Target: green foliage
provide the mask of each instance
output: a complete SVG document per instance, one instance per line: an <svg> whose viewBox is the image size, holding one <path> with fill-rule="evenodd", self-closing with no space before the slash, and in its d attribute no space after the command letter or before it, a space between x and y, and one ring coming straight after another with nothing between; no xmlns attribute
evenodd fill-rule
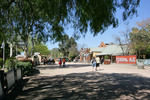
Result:
<svg viewBox="0 0 150 100"><path fill-rule="evenodd" d="M3 64L3 60L4 59L0 58L0 70L2 68Z"/></svg>
<svg viewBox="0 0 150 100"><path fill-rule="evenodd" d="M6 70L10 70L14 68L15 64L15 58L11 58L7 59L5 63L5 67L8 69Z"/></svg>
<svg viewBox="0 0 150 100"><path fill-rule="evenodd" d="M133 51L136 53L137 53L139 60L141 56L142 55L146 55L146 58L150 58L149 54L150 56L150 19L148 19L143 21L139 23L138 24L139 28L135 28L135 27L133 28L131 33L130 34L131 43Z"/></svg>
<svg viewBox="0 0 150 100"><path fill-rule="evenodd" d="M15 66L15 68L19 68L22 67L23 69L24 75L31 75L33 71L33 67L31 62L17 62Z"/></svg>
<svg viewBox="0 0 150 100"><path fill-rule="evenodd" d="M71 46L71 47L69 51L69 58L72 60L79 55L79 51L78 50L76 47L77 46Z"/></svg>
<svg viewBox="0 0 150 100"><path fill-rule="evenodd" d="M9 58L10 56L10 48L8 43L5 43L5 58ZM2 59L3 55L3 50L4 49L0 48L0 56ZM1 42L0 41L0 46L1 48L2 41L4 40L0 40Z"/></svg>
<svg viewBox="0 0 150 100"><path fill-rule="evenodd" d="M51 51L51 56L55 58L63 56L60 54L60 53L58 48L53 48Z"/></svg>
<svg viewBox="0 0 150 100"><path fill-rule="evenodd" d="M49 50L47 46L42 43L35 45L34 49L35 48L34 52L35 51L36 52L40 52L40 54L45 55L49 55L51 51Z"/></svg>
<svg viewBox="0 0 150 100"><path fill-rule="evenodd" d="M90 27L90 29L94 36L98 34L99 32L102 33L110 26L117 27L118 25L118 19L116 16L116 10L117 8L121 8L123 12L122 13L123 20L126 20L131 17L137 12L136 9L138 7L140 0L86 0L16 0L1 0L0 6L1 10L0 16L1 16L0 26L1 38L9 38L13 35L17 36L20 35L23 41L27 41L27 38L30 34L33 38L35 35L39 35L38 36L39 41L47 41L49 37L51 40L58 41L62 40L62 36L64 35L64 29L65 29L67 25L72 25L75 30L74 36L80 37L79 36L78 32L83 34L84 36L87 31L87 28Z"/></svg>
<svg viewBox="0 0 150 100"><path fill-rule="evenodd" d="M104 59L108 59L108 55L107 54L104 58Z"/></svg>
<svg viewBox="0 0 150 100"><path fill-rule="evenodd" d="M68 57L69 56L69 52L71 51L69 51L71 47L72 46L76 47L77 45L77 44L74 38L72 36L69 40L69 36L68 35L64 35L62 38L62 40L59 44L59 52L61 52L62 53L64 57Z"/></svg>

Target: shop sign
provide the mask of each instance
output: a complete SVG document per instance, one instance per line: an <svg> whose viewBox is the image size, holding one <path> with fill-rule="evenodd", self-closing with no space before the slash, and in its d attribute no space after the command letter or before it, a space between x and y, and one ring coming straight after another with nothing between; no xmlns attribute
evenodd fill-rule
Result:
<svg viewBox="0 0 150 100"><path fill-rule="evenodd" d="M125 64L136 64L136 55L131 55L127 56L116 56L116 63Z"/></svg>

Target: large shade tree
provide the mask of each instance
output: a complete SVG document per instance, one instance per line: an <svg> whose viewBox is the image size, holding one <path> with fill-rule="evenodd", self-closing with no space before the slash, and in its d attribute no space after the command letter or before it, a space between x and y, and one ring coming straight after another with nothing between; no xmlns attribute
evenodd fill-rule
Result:
<svg viewBox="0 0 150 100"><path fill-rule="evenodd" d="M68 55L71 60L72 60L79 55L79 52L76 45L72 45L69 51L69 55Z"/></svg>
<svg viewBox="0 0 150 100"><path fill-rule="evenodd" d="M141 55L145 55L147 57L145 58L150 58L150 20L148 17L148 19L141 21L143 22L138 22L137 25L138 23L138 27L135 27L133 28L131 34L130 32L130 37L132 44L133 49L136 54L137 52L138 58L141 58Z"/></svg>
<svg viewBox="0 0 150 100"><path fill-rule="evenodd" d="M64 57L68 57L69 55L69 54L71 47L76 47L77 45L77 44L74 38L72 37L68 38L70 37L68 35L64 35L62 38L61 42L59 44L59 48L60 54L61 52Z"/></svg>
<svg viewBox="0 0 150 100"><path fill-rule="evenodd" d="M78 37L81 34L77 34L80 33L84 35L85 35L89 27L94 36L98 34L98 33L102 33L110 26L117 27L118 25L118 19L115 14L116 14L116 10L117 8L122 9L122 16L123 20L126 20L136 14L137 12L136 8L138 7L140 0L0 0L0 33L1 37L6 38L11 38L11 35L16 36L20 35L22 40L27 41L27 36L32 35L30 36L38 35L38 39L43 41L47 41L49 36L51 40L57 41L61 40L62 35L64 35L64 28L66 28L66 26L71 26L75 29L74 36Z"/></svg>

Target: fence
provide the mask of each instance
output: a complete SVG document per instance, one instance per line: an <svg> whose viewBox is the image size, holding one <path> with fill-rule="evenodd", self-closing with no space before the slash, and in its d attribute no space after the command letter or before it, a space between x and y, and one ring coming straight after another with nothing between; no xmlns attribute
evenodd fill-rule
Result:
<svg viewBox="0 0 150 100"><path fill-rule="evenodd" d="M150 65L150 59L139 59L140 61L144 62L144 65L148 65L146 66ZM137 61L138 62L138 58Z"/></svg>
<svg viewBox="0 0 150 100"><path fill-rule="evenodd" d="M6 95L8 91L12 89L11 88L20 80L22 80L23 76L23 73L22 68L17 68L19 69L13 69L5 73L4 71L0 70L0 100L4 97L5 93Z"/></svg>

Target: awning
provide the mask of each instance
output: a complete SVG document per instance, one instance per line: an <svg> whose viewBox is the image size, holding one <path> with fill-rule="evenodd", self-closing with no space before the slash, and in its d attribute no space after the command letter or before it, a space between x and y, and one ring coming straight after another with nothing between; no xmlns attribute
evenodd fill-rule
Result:
<svg viewBox="0 0 150 100"><path fill-rule="evenodd" d="M89 54L84 54L84 56L89 56Z"/></svg>
<svg viewBox="0 0 150 100"><path fill-rule="evenodd" d="M107 55L113 55L109 53L99 53L101 54L97 54L96 56Z"/></svg>
<svg viewBox="0 0 150 100"><path fill-rule="evenodd" d="M96 55L97 56L110 55L115 56L124 55L120 53L101 53Z"/></svg>
<svg viewBox="0 0 150 100"><path fill-rule="evenodd" d="M114 53L116 54L112 54L112 56L116 56L123 55L122 53L116 53L118 54Z"/></svg>

